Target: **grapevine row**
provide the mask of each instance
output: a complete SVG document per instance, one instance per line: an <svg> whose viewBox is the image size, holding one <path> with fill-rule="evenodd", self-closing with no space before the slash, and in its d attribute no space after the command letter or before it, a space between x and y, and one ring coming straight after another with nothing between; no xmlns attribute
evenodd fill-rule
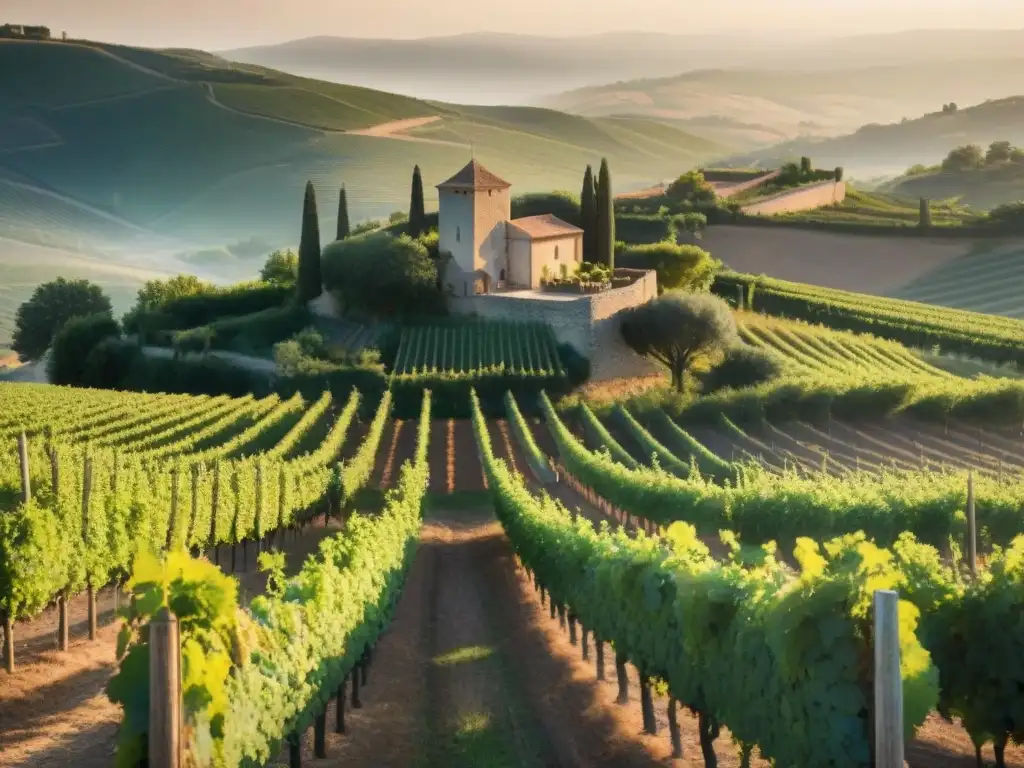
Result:
<svg viewBox="0 0 1024 768"><path fill-rule="evenodd" d="M175 606L182 629L182 668L199 671L183 681L186 762L220 767L268 764L286 739L295 741L324 712L331 697L344 695L345 680L352 675L354 696L358 689L358 668L391 618L414 555L428 475L426 456L430 419L430 394L425 392L420 419L416 458L403 466L397 487L388 493L382 512L373 516L351 515L344 532L324 542L293 579L284 578L284 554L265 553L260 564L269 574L266 594L254 599L246 611L239 602L236 583L205 562L175 551L162 562L143 554L136 563L132 581L133 598L129 610L126 650L109 688L110 699L126 708L118 751L118 764L135 764L144 754L148 717L138 717L130 705L148 690L148 624L160 608ZM208 597L203 601L180 599L199 589ZM244 641L248 652L240 656L234 651Z"/></svg>

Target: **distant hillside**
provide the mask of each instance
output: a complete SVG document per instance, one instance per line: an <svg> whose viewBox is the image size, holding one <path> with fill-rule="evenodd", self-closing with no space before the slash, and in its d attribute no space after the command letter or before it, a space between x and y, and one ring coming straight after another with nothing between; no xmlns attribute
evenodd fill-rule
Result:
<svg viewBox="0 0 1024 768"><path fill-rule="evenodd" d="M227 59L267 66L292 73L438 100L490 104L537 104L539 98L572 89L637 79L675 76L685 72L711 68L808 71L861 69L868 65L928 68L935 62L955 62L978 59L980 54L994 58L1017 57L1024 48L1024 30L924 30L883 34L844 36L823 32L813 35L723 35L657 34L628 32L562 37L490 33L479 33L409 40L318 37L221 53ZM941 83L935 83L928 99L939 102L968 97L941 93ZM866 112L860 115L860 123L901 117ZM1015 91L1011 89L973 98L1000 97ZM744 115L742 120L754 120L754 115Z"/></svg>
<svg viewBox="0 0 1024 768"><path fill-rule="evenodd" d="M873 175L898 175L914 164L931 164L957 146L974 143L987 147L992 141L1007 140L1016 145L1024 145L1024 96L1014 96L948 112L934 110L920 118L884 125L866 125L851 134L824 140L799 139L728 158L729 162L740 165L758 163L768 167L804 155L811 156L818 166L843 165L848 174L867 177Z"/></svg>
<svg viewBox="0 0 1024 768"><path fill-rule="evenodd" d="M954 150L938 165L929 167L919 166L912 167L903 175L882 185L880 189L896 194L933 199L953 199L979 210L987 210L1002 204L1024 200L1024 149L1013 146L1009 141L994 142L986 149L978 145L964 145Z"/></svg>
<svg viewBox="0 0 1024 768"><path fill-rule="evenodd" d="M19 75L0 79L0 237L59 249L63 253L139 268L184 269L175 255L255 238L271 246L294 244L298 236L303 185L311 178L317 189L324 239L334 230L338 189L345 183L353 221L382 216L407 206L413 165L420 164L430 200L435 186L464 165L471 153L513 184L515 193L561 189L578 190L586 164L608 157L617 189L644 187L723 152L723 145L652 120L593 120L537 108L474 108L421 100L363 88L311 80L255 66L239 65L200 51L158 51L77 41L67 43L0 41L0 71ZM224 262L226 270L253 273L258 265ZM0 285L7 286L6 263L0 252ZM0 319L0 345L6 336Z"/></svg>
<svg viewBox="0 0 1024 768"><path fill-rule="evenodd" d="M546 106L591 117L624 113L682 121L696 131L710 120L718 120L733 142L744 137L765 143L805 136L835 136L871 122L892 122L929 112L950 101L965 104L1019 93L1024 75L1024 57L1010 57L879 66L873 65L841 70L818 69L809 64L796 70L705 69L671 77L620 82L563 93L546 100Z"/></svg>

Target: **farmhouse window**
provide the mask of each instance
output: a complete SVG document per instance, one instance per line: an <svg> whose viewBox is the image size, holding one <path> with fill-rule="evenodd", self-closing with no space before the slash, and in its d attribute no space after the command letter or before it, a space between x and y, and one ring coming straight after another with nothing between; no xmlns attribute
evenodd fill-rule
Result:
<svg viewBox="0 0 1024 768"><path fill-rule="evenodd" d="M456 240L457 242L461 242L461 231L460 227L457 227L456 234Z"/></svg>
<svg viewBox="0 0 1024 768"><path fill-rule="evenodd" d="M556 245L554 251L554 259L557 260L559 259L559 246Z"/></svg>

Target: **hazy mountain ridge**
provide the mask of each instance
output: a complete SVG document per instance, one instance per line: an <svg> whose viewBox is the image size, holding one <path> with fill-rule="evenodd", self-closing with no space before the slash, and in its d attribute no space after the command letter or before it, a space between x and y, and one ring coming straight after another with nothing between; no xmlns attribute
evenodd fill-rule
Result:
<svg viewBox="0 0 1024 768"><path fill-rule="evenodd" d="M699 35L623 32L562 38L502 33L478 33L407 40L347 38L323 36L220 52L225 58L338 81L365 85L426 98L489 104L512 103L540 103L541 98L573 89L645 78L674 76L700 69L719 68L826 70L863 68L868 65L915 66L933 62L952 62L979 58L979 52L990 58L1017 57L1024 48L1024 30L923 30L856 36Z"/></svg>
<svg viewBox="0 0 1024 768"><path fill-rule="evenodd" d="M961 106L954 112L935 111L917 118L884 125L876 124L866 125L847 135L820 140L798 139L763 149L731 156L726 160L731 164L743 165L752 163L770 166L805 155L811 156L818 166L844 165L848 173L860 176L901 174L909 167L916 164L931 165L938 163L955 147L966 144L978 144L985 147L994 141L1006 140L1017 146L1024 145L1024 96L1014 96L967 107Z"/></svg>

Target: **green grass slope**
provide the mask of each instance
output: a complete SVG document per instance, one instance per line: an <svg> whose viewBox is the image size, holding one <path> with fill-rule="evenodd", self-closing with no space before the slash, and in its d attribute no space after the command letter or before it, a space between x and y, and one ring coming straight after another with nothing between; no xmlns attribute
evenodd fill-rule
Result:
<svg viewBox="0 0 1024 768"><path fill-rule="evenodd" d="M238 65L199 51L159 51L85 42L59 43L0 42L0 68L28 75L0 81L0 119L7 122L0 168L42 189L53 191L157 233L221 241L255 234L293 240L304 181L310 177L319 183L323 218L333 220L334 194L343 181L348 186L352 219L381 215L406 206L412 164L434 170L425 174L428 191L463 164L471 150L523 192L579 187L583 165L609 157L617 185L640 184L721 153L721 145L651 120L592 120L544 109L459 106L433 103L364 88L317 81L250 65ZM425 117L439 118L404 140L347 133L399 120Z"/></svg>
<svg viewBox="0 0 1024 768"><path fill-rule="evenodd" d="M122 267L181 269L169 255L255 238L272 246L295 244L298 236L303 186L308 178L316 184L324 239L334 230L338 188L345 183L354 222L407 208L412 167L422 166L429 207L436 194L434 187L466 163L471 153L513 184L515 194L556 189L579 190L584 167L608 157L616 185L626 188L647 184L724 152L723 146L653 120L594 120L538 108L486 108L435 103L369 89L297 77L254 65L236 64L201 51L145 49L83 41L55 42L0 41L0 71L19 74L0 78L0 238L54 248L82 265L82 277L101 260ZM17 305L36 282L54 277L60 260L48 259L28 278L0 258L0 284L9 287L7 303ZM410 135L394 138L351 133L409 118L437 118Z"/></svg>
<svg viewBox="0 0 1024 768"><path fill-rule="evenodd" d="M920 198L880 191L865 191L848 184L845 199L839 204L812 210L778 215L771 217L778 220L797 222L830 222L854 225L908 227L917 227L920 215ZM959 226L973 218L971 213L955 202L932 199L930 205L933 227Z"/></svg>

